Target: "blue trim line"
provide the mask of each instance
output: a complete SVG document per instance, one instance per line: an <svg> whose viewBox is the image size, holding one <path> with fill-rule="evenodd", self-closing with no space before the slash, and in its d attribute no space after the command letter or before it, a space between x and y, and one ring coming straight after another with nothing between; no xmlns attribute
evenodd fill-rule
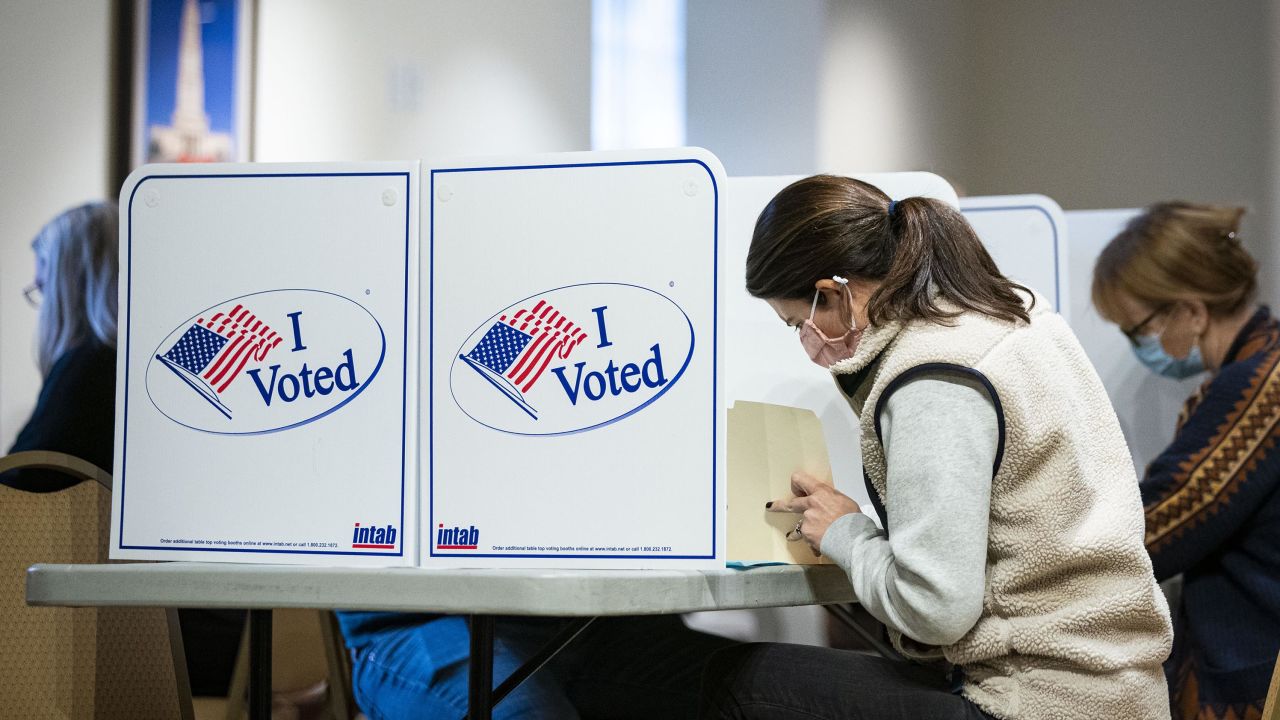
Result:
<svg viewBox="0 0 1280 720"><path fill-rule="evenodd" d="M348 396L339 403L318 414L285 426L260 430L240 432L226 432L196 427L183 422L165 412L151 395L149 385L147 387L147 394L158 411L174 422L194 431L217 435L240 436L250 436L261 435L284 431L299 427L321 419L342 408L361 394L377 376L385 360L387 343L385 333L375 317L361 304L342 295L327 291L304 288L282 288L251 293L222 301L190 317L169 335L166 340L185 326L193 325L196 319L214 308L240 299L277 292L311 292L337 297L347 301L366 313L379 330L381 345L379 357L372 371L355 392ZM156 349L155 358L160 359L159 349L165 344L163 339Z"/></svg>
<svg viewBox="0 0 1280 720"><path fill-rule="evenodd" d="M272 554L287 554L358 556L399 557L403 552L391 553L378 553L353 551L349 552L341 551L304 551L261 549L186 547L180 548L165 546L153 546L137 545L126 547L132 550L177 550L185 552L226 552Z"/></svg>
<svg viewBox="0 0 1280 720"><path fill-rule="evenodd" d="M478 419L465 409L453 392L450 377L450 394L463 413L476 422L493 430L508 434L529 437L555 437L575 434L601 428L627 418L644 409L657 400L675 385L682 376L692 359L696 345L696 341L692 321L679 305L664 294L643 286L627 283L604 282L580 283L546 290L516 301L503 310L489 317L467 337L459 347L456 356L464 359L461 349L482 330L493 323L495 318L507 310L517 307L533 298L566 289L591 285L608 285L634 288L655 294L672 304L685 317L690 333L690 348L679 370L659 391L640 405L614 417L586 427L547 433L524 433L495 427Z"/></svg>

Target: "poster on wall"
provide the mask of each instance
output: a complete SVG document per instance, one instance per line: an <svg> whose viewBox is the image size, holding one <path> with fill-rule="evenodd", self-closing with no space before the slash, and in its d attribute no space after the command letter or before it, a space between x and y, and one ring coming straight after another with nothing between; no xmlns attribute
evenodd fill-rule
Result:
<svg viewBox="0 0 1280 720"><path fill-rule="evenodd" d="M434 567L611 567L722 568L725 556L722 251L723 169L710 152L687 148L667 151L569 154L434 164L424 171L425 215L422 397L421 564Z"/></svg>
<svg viewBox="0 0 1280 720"><path fill-rule="evenodd" d="M133 166L145 163L247 161L250 157L249 118L249 92L251 75L253 0L138 0L134 94Z"/></svg>
<svg viewBox="0 0 1280 720"><path fill-rule="evenodd" d="M121 192L119 346L111 558L343 565L412 565L416 554L416 368L418 288L418 162L387 163L147 165L132 173Z"/></svg>

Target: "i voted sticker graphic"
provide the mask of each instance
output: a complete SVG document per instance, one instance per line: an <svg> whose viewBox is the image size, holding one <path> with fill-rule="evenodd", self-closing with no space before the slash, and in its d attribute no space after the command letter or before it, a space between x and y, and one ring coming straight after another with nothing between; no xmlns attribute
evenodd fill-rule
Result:
<svg viewBox="0 0 1280 720"><path fill-rule="evenodd" d="M456 403L471 419L494 430L521 435L561 435L600 428L630 416L658 400L678 382L692 358L695 342L693 325L686 313L669 297L648 288L622 283L587 283L549 290L513 303L488 318L463 341L450 367L449 388Z"/></svg>
<svg viewBox="0 0 1280 720"><path fill-rule="evenodd" d="M374 380L385 358L386 338L380 324L363 306L338 294L312 289L285 289L265 291L234 298L202 310L172 330L151 353L146 372L146 389L154 406L170 420L195 430L228 435L250 435L291 429L324 417L351 402Z"/></svg>

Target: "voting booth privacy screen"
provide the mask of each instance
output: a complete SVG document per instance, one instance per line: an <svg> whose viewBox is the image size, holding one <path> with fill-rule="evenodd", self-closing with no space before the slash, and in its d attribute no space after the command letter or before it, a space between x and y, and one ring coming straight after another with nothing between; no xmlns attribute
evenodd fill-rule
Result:
<svg viewBox="0 0 1280 720"><path fill-rule="evenodd" d="M416 555L416 387L410 359L416 358L418 293L418 163L381 164L145 166L130 176L121 193L119 338L111 557L117 558L223 560L250 562L382 565L412 565Z"/></svg>
<svg viewBox="0 0 1280 720"><path fill-rule="evenodd" d="M723 170L713 155L700 150L620 154L595 153L434 164L423 179L431 209L423 260L424 286L429 288L423 321L422 564L428 566L613 567L724 567L724 483L720 274Z"/></svg>
<svg viewBox="0 0 1280 720"><path fill-rule="evenodd" d="M122 188L120 342L112 556L119 558L384 565L559 567L722 567L725 555L722 252L723 169L706 150L685 149L438 162L421 172L417 163L290 165L145 166Z"/></svg>
<svg viewBox="0 0 1280 720"><path fill-rule="evenodd" d="M151 165L134 172L122 189L118 384L112 557L345 565L719 568L727 558L726 409L740 400L811 409L821 419L835 485L865 504L856 444L858 424L826 372L808 362L792 330L743 288L743 267L756 217L774 194L799 177L727 178L716 157L702 149L684 149L402 163L271 165ZM1002 269L1066 311L1066 229L1059 209L1047 197L969 198L959 204ZM858 175L897 198L920 195L958 203L948 183L926 172Z"/></svg>

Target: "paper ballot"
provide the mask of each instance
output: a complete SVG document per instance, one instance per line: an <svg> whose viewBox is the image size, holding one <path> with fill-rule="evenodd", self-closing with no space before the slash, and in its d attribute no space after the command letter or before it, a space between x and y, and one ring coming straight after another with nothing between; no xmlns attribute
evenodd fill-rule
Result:
<svg viewBox="0 0 1280 720"><path fill-rule="evenodd" d="M832 482L830 465L819 418L810 410L771 404L738 400L728 411L727 430L728 514L728 558L742 563L775 562L802 564L824 564L830 561L815 556L806 541L790 542L784 537L801 517L796 514L765 511L765 502L791 497L790 479L793 472L802 471L828 484Z"/></svg>

